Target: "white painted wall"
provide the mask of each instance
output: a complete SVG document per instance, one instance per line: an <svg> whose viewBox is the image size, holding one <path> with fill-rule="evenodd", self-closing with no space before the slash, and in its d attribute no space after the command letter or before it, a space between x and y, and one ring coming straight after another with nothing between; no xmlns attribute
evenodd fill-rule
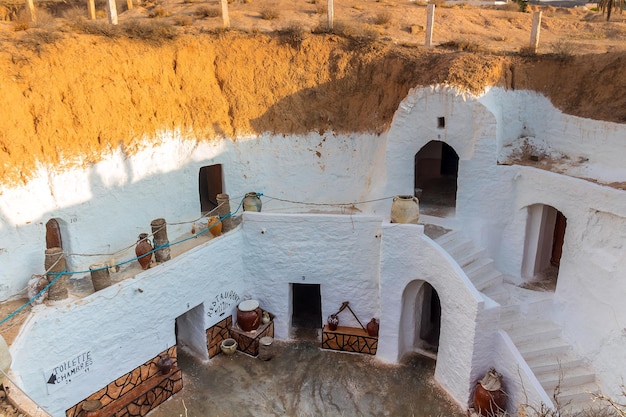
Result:
<svg viewBox="0 0 626 417"><path fill-rule="evenodd" d="M559 113L545 98L530 92L507 92L494 88L480 98L458 95L454 89L438 88L412 89L399 108L388 131L382 135L311 135L294 137L268 136L198 143L169 132L131 158L117 150L104 161L85 170L58 171L43 167L38 177L22 188L0 188L0 300L22 290L32 273L42 273L46 221L53 217L60 219L67 251L76 254L109 253L131 245L120 259L132 258L132 245L140 232L148 231L151 219L163 217L170 222L195 219L200 211L197 178L201 166L223 163L225 191L237 199L250 190L265 193L263 212L350 212L345 207L296 204L269 198L320 203L348 203L412 193L414 154L431 139L444 141L453 147L460 157L456 222L488 249L500 269L513 277L521 275L529 205L547 204L563 212L568 220L553 319L564 326L565 334L596 369L603 391L616 396L624 374L626 331L626 282L622 279L626 268L626 192L572 177L526 167L496 165L502 150L522 137L533 137L573 159L582 156L590 160L573 171L601 180L626 181L623 166L625 125L576 118ZM388 322L402 313L387 310L387 300L395 300L409 281L433 274L441 267L431 258L421 256L431 252L430 245L416 239L413 253L393 268L386 262L393 255L385 249L398 229L383 227L382 253L375 250L380 223L367 215L387 219L392 200L386 199L354 206L365 216L341 217L310 216L300 223L291 217L252 216L242 229L193 252L199 263L175 261L149 271L88 298L85 306L46 308L34 317L11 352L20 350L14 368L22 370L21 379L45 404L53 403L42 385L42 370L80 352L83 341L77 341L75 352L66 350L66 335L72 333L91 341L97 334L104 338L95 351L98 367L105 363L111 374L131 369L172 342L173 315L186 312L186 303L166 292L172 282L191 282L181 292L193 306L214 301L222 289L233 289L243 297L257 297L282 316L277 323L277 335L285 336L289 318L288 285L293 279L322 284L323 316L336 310L345 297L326 289L346 279L353 284L352 272L366 283L352 302L364 319L381 314L381 359L397 360L399 331ZM477 339L495 312L463 297L462 307L477 323L472 329L441 341L458 345L459 335L473 344L473 355L463 348L461 370L444 371L439 365L437 377L457 398L465 395L486 364L483 356L494 348L490 338ZM205 278L216 268L213 262L203 278L190 278L208 258L202 252L219 246L239 261L218 266L230 272L214 280ZM120 300L121 310L128 313L119 326L139 332L131 353L117 337L115 323L100 320L116 312L111 299ZM145 299L176 307L137 323L130 312ZM77 390L59 390L62 405L89 395L97 377L87 374ZM109 255L90 257L71 255L69 265L74 270L86 269L91 264L109 259ZM354 262L328 267L323 261L334 254L332 248ZM138 277L149 277L155 284L147 294L135 291ZM189 224L168 226L170 238L189 231ZM437 128L437 117L446 117L445 129ZM405 275L419 265L420 276ZM380 285L381 298L375 299L376 285ZM393 280L408 280L397 288ZM447 363L445 348L440 361Z"/></svg>

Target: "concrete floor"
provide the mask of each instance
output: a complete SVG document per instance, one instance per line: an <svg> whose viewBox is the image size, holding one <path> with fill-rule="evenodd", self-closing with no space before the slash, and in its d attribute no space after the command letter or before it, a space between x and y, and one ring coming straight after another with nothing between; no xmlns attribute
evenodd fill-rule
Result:
<svg viewBox="0 0 626 417"><path fill-rule="evenodd" d="M413 354L401 365L383 365L372 356L321 350L319 341L309 339L286 342L274 341L272 347L275 356L269 361L263 361L237 351L232 357L221 354L203 365L182 352L179 357L179 366L184 372L184 389L148 415L149 417L286 416L312 417L353 416L373 416L460 417L465 415L457 406L450 403L445 393L433 384L434 361Z"/></svg>

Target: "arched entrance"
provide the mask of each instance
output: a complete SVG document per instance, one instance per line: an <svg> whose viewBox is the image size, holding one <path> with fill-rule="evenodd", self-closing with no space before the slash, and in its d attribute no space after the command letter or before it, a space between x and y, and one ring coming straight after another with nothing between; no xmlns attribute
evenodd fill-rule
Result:
<svg viewBox="0 0 626 417"><path fill-rule="evenodd" d="M420 210L426 214L442 217L454 214L456 203L457 181L459 159L458 155L451 146L443 142L432 140L419 150L415 156L414 165L414 180L415 194L420 201Z"/></svg>
<svg viewBox="0 0 626 417"><path fill-rule="evenodd" d="M402 298L402 310L400 322L399 353L403 355L410 352L417 352L427 356L435 358L439 347L439 339L441 331L441 318L442 312L440 300L436 290L428 282L421 280L415 280L408 284L404 291Z"/></svg>
<svg viewBox="0 0 626 417"><path fill-rule="evenodd" d="M222 164L217 164L215 165L205 166L200 168L198 180L200 204L202 213L205 214L217 207L217 195L223 192Z"/></svg>
<svg viewBox="0 0 626 417"><path fill-rule="evenodd" d="M554 207L541 204L536 204L528 207L528 215L522 267L522 275L527 281L525 286L532 289L555 290L557 282L559 266L560 266L567 222L566 217Z"/></svg>

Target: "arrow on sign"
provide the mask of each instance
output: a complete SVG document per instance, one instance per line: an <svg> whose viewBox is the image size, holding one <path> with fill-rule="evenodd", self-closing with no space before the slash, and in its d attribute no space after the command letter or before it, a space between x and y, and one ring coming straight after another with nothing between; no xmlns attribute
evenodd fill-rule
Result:
<svg viewBox="0 0 626 417"><path fill-rule="evenodd" d="M51 375L47 382L49 384L53 384L53 386L56 382L56 378L57 380L56 374L51 374Z"/></svg>

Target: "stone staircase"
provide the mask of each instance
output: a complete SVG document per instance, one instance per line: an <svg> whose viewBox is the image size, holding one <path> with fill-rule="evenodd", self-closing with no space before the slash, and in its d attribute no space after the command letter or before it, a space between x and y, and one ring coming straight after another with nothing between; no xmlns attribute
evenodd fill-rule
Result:
<svg viewBox="0 0 626 417"><path fill-rule="evenodd" d="M552 293L527 290L504 282L504 276L495 268L494 261L486 256L485 250L479 248L467 237L457 231L451 231L434 240L452 256L478 290L499 303L501 307L500 327L507 332L522 356L548 395L552 398L556 396L561 415L572 415L591 406L592 394L597 392L598 388L594 372L586 366L582 358L576 355L571 345L561 337L561 328L555 323L546 319L552 307Z"/></svg>

